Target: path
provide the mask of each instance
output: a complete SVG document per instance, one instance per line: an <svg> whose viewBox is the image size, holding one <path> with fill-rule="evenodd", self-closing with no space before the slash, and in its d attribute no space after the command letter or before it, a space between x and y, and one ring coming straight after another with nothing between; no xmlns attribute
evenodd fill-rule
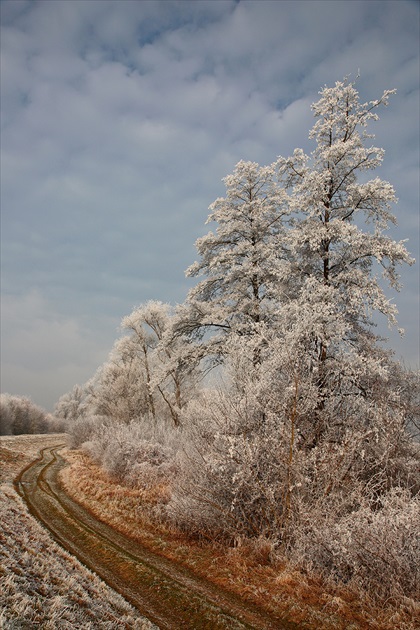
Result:
<svg viewBox="0 0 420 630"><path fill-rule="evenodd" d="M273 630L294 630L298 626L271 617L263 611L243 601L238 597L195 575L189 570L154 553L99 521L66 495L57 482L58 472L68 463L58 454L61 446L43 448L40 458L25 468L16 479L16 487L27 503L32 514L48 528L56 540L121 594L144 615L155 623L163 630L179 630L183 628L194 630L240 630L244 629Z"/></svg>

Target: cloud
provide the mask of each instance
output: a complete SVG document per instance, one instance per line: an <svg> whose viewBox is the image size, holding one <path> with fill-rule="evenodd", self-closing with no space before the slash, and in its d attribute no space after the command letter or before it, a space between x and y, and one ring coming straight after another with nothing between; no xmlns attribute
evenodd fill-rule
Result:
<svg viewBox="0 0 420 630"><path fill-rule="evenodd" d="M52 306L39 291L32 290L28 293L20 295L3 295L1 306L2 332L2 355L4 359L1 375L2 391L18 395L37 395L36 402L49 408L59 394L68 391L76 382L83 383L93 374L99 364L105 360L107 353L104 349L104 339L101 331L96 330L96 323L84 321L55 312Z"/></svg>
<svg viewBox="0 0 420 630"><path fill-rule="evenodd" d="M1 1L2 100L2 291L23 305L32 295L29 311L38 313L36 328L12 316L2 323L7 344L1 355L9 367L13 363L16 388L19 382L19 360L25 384L39 346L25 355L19 333L24 329L28 348L30 334L43 339L49 326L58 337L75 341L61 351L73 361L71 349L93 334L92 356L102 356L111 348L119 321L134 305L149 299L182 302L191 283L182 274L195 259L194 240L204 233L208 205L225 191L221 180L241 158L270 164L278 155L289 155L297 145L311 151L308 132L314 121L310 108L320 88L360 69L358 85L362 99L377 98L385 88L398 87L398 92L375 126L378 145L386 148L385 164L378 175L393 182L400 198L398 239L410 235L409 249L417 256L418 206L418 5L404 0L396 2L252 1L155 2L99 1ZM418 268L404 271L403 282L417 295ZM54 359L45 346L45 370L56 380ZM402 294L402 319L414 307ZM406 338L417 348L411 318ZM43 302L36 312L34 298L37 294Z"/></svg>

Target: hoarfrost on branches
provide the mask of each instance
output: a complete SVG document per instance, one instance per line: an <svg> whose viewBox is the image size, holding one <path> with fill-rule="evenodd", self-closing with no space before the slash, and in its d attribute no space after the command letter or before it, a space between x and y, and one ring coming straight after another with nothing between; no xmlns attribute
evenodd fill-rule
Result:
<svg viewBox="0 0 420 630"><path fill-rule="evenodd" d="M221 539L236 544L243 538L269 541L272 555L285 554L295 563L372 592L379 601L413 595L418 585L418 548L414 531L420 486L418 442L412 438L419 426L419 375L398 364L375 331L373 320L380 313L392 327L397 324L397 309L382 287L379 271L392 289L400 290L399 265L414 264L403 241L395 242L386 231L397 222L391 210L396 198L392 184L370 174L383 162L384 150L375 146L367 127L378 119L378 109L387 104L394 91L387 89L379 99L361 103L355 85L345 80L322 89L313 109L316 121L309 135L316 147L308 156L301 148L265 167L242 160L225 180L226 194L211 205L208 222L217 226L196 242L198 259L186 272L198 282L176 309L155 301L135 309L121 324L128 334L117 341L109 360L83 389L82 400L62 401L63 416L72 405L83 413L73 427L76 446L82 443L110 471L132 485L163 477L171 488L164 516L195 535ZM198 388L199 378L218 365L219 386ZM385 532L387 519L393 519L393 526Z"/></svg>
<svg viewBox="0 0 420 630"><path fill-rule="evenodd" d="M190 292L185 305L180 311L177 327L179 333L194 336L201 340L201 352L218 360L226 354L225 343L230 335L260 338L266 324L271 325L277 314L280 289L283 283L286 253L282 245L286 219L289 213L285 191L276 182L274 166L262 167L256 163L240 161L236 166L233 174L225 178L226 197L217 199L210 207L210 213L207 222L217 221L216 233L211 232L197 241L196 246L201 259L187 270L187 275L203 277ZM254 340L254 365L260 362L260 341Z"/></svg>

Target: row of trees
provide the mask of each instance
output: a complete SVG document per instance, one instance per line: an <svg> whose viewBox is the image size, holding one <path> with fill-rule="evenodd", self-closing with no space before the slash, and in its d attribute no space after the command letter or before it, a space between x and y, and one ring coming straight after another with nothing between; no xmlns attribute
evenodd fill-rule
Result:
<svg viewBox="0 0 420 630"><path fill-rule="evenodd" d="M403 243L394 241L386 232L395 221L390 209L396 195L390 183L368 175L383 162L383 150L373 145L367 128L381 106L386 106L393 91L385 91L380 99L362 104L354 84L344 81L323 89L313 108L316 121L310 134L316 149L308 156L300 149L268 166L241 161L225 180L226 194L211 205L208 221L217 227L196 242L199 258L186 273L199 279L184 303L175 309L155 301L142 306L121 322L126 333L116 343L109 359L89 383L60 399L56 414L71 421L74 445L88 443L90 452L106 459L108 470L124 470L123 478L131 478L126 466L112 468L112 424L128 427L120 432L114 457L140 464L143 457L153 467L151 452L164 452L158 463L170 472L171 497L165 508L165 515L190 532L237 542L243 537L264 537L298 562L327 571L339 579L355 579L384 597L413 593L418 586L418 559L404 541L414 541L419 508L418 442L412 436L418 426L418 375L402 368L375 332L373 317L380 313L396 326L396 309L383 292L381 275L393 289L399 289L398 265L413 263ZM204 388L202 378L218 365L219 387ZM148 450L138 441L139 426L148 440L161 446ZM388 532L385 513L395 515L392 533Z"/></svg>
<svg viewBox="0 0 420 630"><path fill-rule="evenodd" d="M55 418L43 409L32 402L29 398L20 396L15 396L8 394L0 394L0 435L10 435L33 434L59 432L63 431L66 426L66 422Z"/></svg>

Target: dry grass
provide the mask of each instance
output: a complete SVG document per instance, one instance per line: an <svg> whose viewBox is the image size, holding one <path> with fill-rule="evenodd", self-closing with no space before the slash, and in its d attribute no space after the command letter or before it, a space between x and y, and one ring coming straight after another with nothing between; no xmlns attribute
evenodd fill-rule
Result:
<svg viewBox="0 0 420 630"><path fill-rule="evenodd" d="M414 630L417 626L411 600L407 601L407 609L390 607L377 610L366 597L362 600L360 594L326 583L318 577L303 574L286 562L270 563L270 547L261 543L244 542L240 547L230 548L212 543L188 539L185 534L168 525L156 516L159 512L158 506L167 500L170 491L167 487L159 486L148 491L128 488L114 481L82 451L66 451L65 456L72 465L61 473L62 484L68 493L87 508L99 519L164 556L188 567L196 573L258 605L267 610L295 621L303 628L321 630L352 630L368 628L386 630Z"/></svg>
<svg viewBox="0 0 420 630"><path fill-rule="evenodd" d="M0 521L2 525L0 532L0 628L41 628L48 630L80 628L84 630L97 628L112 629L151 629L156 627L144 618L118 594L53 541L46 531L28 512L24 504L13 488L12 482L16 475L26 464L35 459L40 448L57 443L62 436L31 436L0 437Z"/></svg>

